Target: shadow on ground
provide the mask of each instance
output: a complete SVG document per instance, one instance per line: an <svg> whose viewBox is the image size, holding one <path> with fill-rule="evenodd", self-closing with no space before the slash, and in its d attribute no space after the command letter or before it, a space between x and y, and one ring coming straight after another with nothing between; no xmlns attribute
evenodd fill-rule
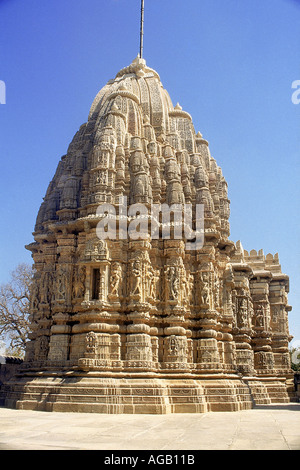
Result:
<svg viewBox="0 0 300 470"><path fill-rule="evenodd" d="M254 405L253 409L256 410L272 410L270 409L279 410L283 410L300 411L300 403L296 403L294 404L289 404L291 405L283 404L274 404L258 405Z"/></svg>

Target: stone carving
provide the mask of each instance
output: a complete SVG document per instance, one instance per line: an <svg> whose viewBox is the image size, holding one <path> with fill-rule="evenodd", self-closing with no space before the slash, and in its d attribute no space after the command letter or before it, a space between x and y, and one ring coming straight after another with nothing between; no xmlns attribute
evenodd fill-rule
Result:
<svg viewBox="0 0 300 470"><path fill-rule="evenodd" d="M210 283L210 278L209 273L205 272L202 272L200 276L200 286L201 306L208 308L211 306L211 302Z"/></svg>
<svg viewBox="0 0 300 470"><path fill-rule="evenodd" d="M151 301L155 301L158 300L159 296L159 291L158 282L160 278L160 270L155 268L151 265L148 266L147 275L147 287L146 292L147 290L148 297Z"/></svg>
<svg viewBox="0 0 300 470"><path fill-rule="evenodd" d="M86 245L85 250L85 258L88 260L95 261L99 261L105 259L107 256L107 246L105 241L103 240L99 240L98 238L94 238L96 239L89 240Z"/></svg>
<svg viewBox="0 0 300 470"><path fill-rule="evenodd" d="M167 290L167 298L170 300L176 301L179 299L180 287L180 277L179 270L177 266L170 266L166 268Z"/></svg>
<svg viewBox="0 0 300 470"><path fill-rule="evenodd" d="M248 327L248 300L243 291L242 290L242 295L237 298L237 322L240 327Z"/></svg>
<svg viewBox="0 0 300 470"><path fill-rule="evenodd" d="M140 260L136 259L132 261L131 276L131 286L130 295L136 296L141 299L142 291L142 287L143 275L142 264Z"/></svg>
<svg viewBox="0 0 300 470"><path fill-rule="evenodd" d="M96 335L94 332L89 332L86 336L85 340L86 342L86 353L89 355L95 355L96 353L97 336Z"/></svg>
<svg viewBox="0 0 300 470"><path fill-rule="evenodd" d="M57 272L56 279L56 300L66 300L67 290L69 288L68 279L68 273L66 269L61 267Z"/></svg>
<svg viewBox="0 0 300 470"><path fill-rule="evenodd" d="M76 177L69 177L65 183L61 198L60 207L62 209L75 209L77 208L78 188L78 181Z"/></svg>
<svg viewBox="0 0 300 470"><path fill-rule="evenodd" d="M74 272L73 291L73 298L76 299L80 299L84 297L85 289L85 280L86 278L85 267L78 267L80 268L75 268Z"/></svg>
<svg viewBox="0 0 300 470"><path fill-rule="evenodd" d="M188 308L192 302L193 290L193 276L192 274L184 273L186 274L182 276L182 283L181 287L182 293L182 302L186 304Z"/></svg>
<svg viewBox="0 0 300 470"><path fill-rule="evenodd" d="M186 337L172 335L167 337L165 343L166 341L166 345L165 360L167 362L185 364L187 361L188 350L187 339Z"/></svg>
<svg viewBox="0 0 300 470"><path fill-rule="evenodd" d="M147 66L143 59L137 58L131 65L123 69L97 95L92 105L88 120L75 135L66 155L61 158L56 173L48 188L37 217L33 243L27 246L32 252L36 271L31 297L32 329L26 357L30 363L30 379L24 374L22 381L29 380L32 388L42 369L45 378L49 370L56 381L74 378L70 401L61 406L67 409L98 410L108 412L136 412L143 406L142 412L199 411L218 409L245 409L251 406L249 386L255 396L256 387L263 389L268 400L288 400L286 381L289 377L288 343L290 339L288 327L288 303L289 279L281 270L278 255L264 255L262 250L246 252L240 243L229 240L229 206L227 184L220 168L210 154L208 142L194 130L191 116L178 105L174 107L156 72ZM192 204L194 223L196 204L204 204L204 244L196 250L187 249L184 237L179 240L171 232L169 238L161 238L163 224L158 217L158 238L148 231L146 238L135 240L128 237L126 232L131 220L127 213L120 214L120 197L127 198L128 204L144 204L148 210L152 204ZM116 211L116 225L123 225L124 237L103 240L98 238L96 228L100 218L97 208L103 202L110 203ZM97 402L87 403L91 396L97 396ZM75 395L77 385L83 392ZM60 396L56 390L52 397Z"/></svg>
<svg viewBox="0 0 300 470"><path fill-rule="evenodd" d="M49 272L45 272L41 274L40 291L40 302L43 304L50 304L52 299L54 295L55 290L53 288L53 273Z"/></svg>
<svg viewBox="0 0 300 470"><path fill-rule="evenodd" d="M119 262L114 262L111 269L110 286L110 294L118 296L120 293L120 289L122 277L122 267Z"/></svg>
<svg viewBox="0 0 300 470"><path fill-rule="evenodd" d="M257 305L255 311L255 326L258 327L264 327L264 308L262 304L261 303Z"/></svg>
<svg viewBox="0 0 300 470"><path fill-rule="evenodd" d="M131 190L130 197L132 203L144 203L151 202L152 198L152 191L150 183L151 182L150 177L149 166L147 158L141 150L141 144L138 138L133 138L131 144L135 149L131 157L129 165L132 172L131 186Z"/></svg>
<svg viewBox="0 0 300 470"><path fill-rule="evenodd" d="M149 336L144 334L133 334L128 336L127 341L127 352L126 356L128 361L137 361L137 363L140 361L152 361L152 349L151 340Z"/></svg>
<svg viewBox="0 0 300 470"><path fill-rule="evenodd" d="M45 336L40 336L37 342L37 347L35 355L36 355L36 359L41 360L46 360L47 358L48 353L49 349L49 337Z"/></svg>
<svg viewBox="0 0 300 470"><path fill-rule="evenodd" d="M36 281L31 291L31 296L30 300L31 304L31 310L33 311L37 310L40 302L39 291L39 286L37 281Z"/></svg>

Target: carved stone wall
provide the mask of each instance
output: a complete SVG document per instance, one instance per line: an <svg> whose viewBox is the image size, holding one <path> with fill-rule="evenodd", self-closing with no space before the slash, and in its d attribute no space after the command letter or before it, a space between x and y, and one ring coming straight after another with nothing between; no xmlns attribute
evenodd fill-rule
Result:
<svg viewBox="0 0 300 470"><path fill-rule="evenodd" d="M163 378L175 376L183 378L226 377L286 378L290 372L288 345L290 338L288 328L288 277L282 273L277 255L264 255L262 251L245 252L240 242L229 241L229 202L226 181L219 166L210 154L208 142L194 130L191 116L178 105L174 107L156 72L148 67L143 59L137 59L129 66L122 70L97 95L92 105L87 123L83 124L75 135L50 184L37 217L33 242L27 247L32 253L35 269L35 280L32 292L31 309L32 330L26 356L25 366L34 370L74 371L108 373L115 377L147 373ZM128 237L127 228L135 222L127 212L121 213L120 196L130 204L141 204L150 210L151 204L204 204L204 244L197 250L188 250L185 237L175 238L175 224L157 221L158 234L170 226L174 232L169 238L155 237L149 228L141 239ZM116 239L98 239L97 226L101 219L96 208L105 203L115 208L117 216L114 222L118 230ZM145 217L146 225L151 217Z"/></svg>

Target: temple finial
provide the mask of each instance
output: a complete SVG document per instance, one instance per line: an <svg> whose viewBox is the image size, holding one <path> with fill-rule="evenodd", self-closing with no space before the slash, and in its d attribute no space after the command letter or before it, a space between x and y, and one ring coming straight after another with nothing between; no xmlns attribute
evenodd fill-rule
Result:
<svg viewBox="0 0 300 470"><path fill-rule="evenodd" d="M141 0L141 14L140 31L140 51L139 55L141 59L143 56L143 45L144 27L144 0Z"/></svg>

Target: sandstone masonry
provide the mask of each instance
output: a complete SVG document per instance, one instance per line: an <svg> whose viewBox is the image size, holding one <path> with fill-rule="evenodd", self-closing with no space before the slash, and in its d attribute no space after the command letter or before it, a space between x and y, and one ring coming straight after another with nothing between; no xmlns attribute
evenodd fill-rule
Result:
<svg viewBox="0 0 300 470"><path fill-rule="evenodd" d="M32 330L24 364L18 376L5 386L6 405L26 409L120 413L200 412L214 410L237 410L250 408L254 403L288 402L292 386L289 353L288 306L289 277L281 272L278 255L244 250L240 242L229 241L229 202L226 181L219 166L210 154L208 142L194 130L191 116L178 105L174 107L156 72L147 66L145 60L137 58L104 86L93 102L87 123L82 125L59 163L37 217L33 243L27 246L32 253L36 272L31 305ZM200 250L188 251L184 239L153 239L150 232L146 239L99 240L96 233L98 204L108 203L117 208L120 196L126 197L130 204L184 204L204 204L204 244Z"/></svg>

